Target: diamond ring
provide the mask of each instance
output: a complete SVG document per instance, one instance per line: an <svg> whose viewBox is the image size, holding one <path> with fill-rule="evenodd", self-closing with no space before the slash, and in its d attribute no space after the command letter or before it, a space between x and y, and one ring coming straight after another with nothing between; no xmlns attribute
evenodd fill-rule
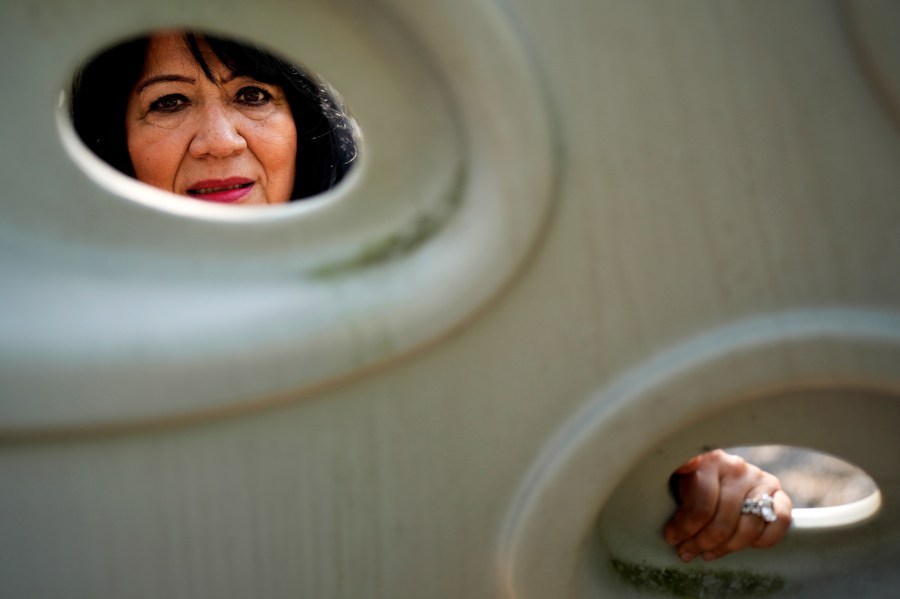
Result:
<svg viewBox="0 0 900 599"><path fill-rule="evenodd" d="M772 496L765 492L762 496L753 498L745 498L741 514L750 514L759 516L767 523L775 522L777 518L774 507L774 500Z"/></svg>

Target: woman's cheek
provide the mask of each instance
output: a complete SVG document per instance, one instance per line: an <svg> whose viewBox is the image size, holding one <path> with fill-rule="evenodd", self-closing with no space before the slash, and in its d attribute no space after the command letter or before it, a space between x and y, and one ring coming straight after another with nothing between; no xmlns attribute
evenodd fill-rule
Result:
<svg viewBox="0 0 900 599"><path fill-rule="evenodd" d="M142 182L167 191L174 191L174 184L178 166L184 153L179 147L180 143L174 143L178 136L171 130L160 131L152 130L134 136L133 142L129 142L129 150L137 179Z"/></svg>

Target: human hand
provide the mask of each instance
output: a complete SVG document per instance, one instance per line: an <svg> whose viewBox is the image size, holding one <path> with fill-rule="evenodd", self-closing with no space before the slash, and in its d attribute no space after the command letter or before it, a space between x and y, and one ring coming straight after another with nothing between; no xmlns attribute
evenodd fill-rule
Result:
<svg viewBox="0 0 900 599"><path fill-rule="evenodd" d="M664 539L675 548L681 560L688 563L698 556L708 561L748 547L764 548L773 546L781 540L790 526L792 503L788 495L783 491L777 478L740 458L720 450L715 450L694 457L675 471L674 489L679 503L677 511L664 528ZM765 493L773 497L777 521L767 522L757 514L741 514L745 498L761 497Z"/></svg>

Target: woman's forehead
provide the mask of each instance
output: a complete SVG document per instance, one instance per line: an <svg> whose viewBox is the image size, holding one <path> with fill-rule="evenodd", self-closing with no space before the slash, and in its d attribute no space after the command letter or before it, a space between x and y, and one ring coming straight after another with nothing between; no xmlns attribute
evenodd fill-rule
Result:
<svg viewBox="0 0 900 599"><path fill-rule="evenodd" d="M204 69L192 52L182 32L173 31L155 34L149 38L143 72L144 77L164 73L203 73ZM217 79L222 79L232 73L221 61L202 37L197 37L196 42L203 60Z"/></svg>

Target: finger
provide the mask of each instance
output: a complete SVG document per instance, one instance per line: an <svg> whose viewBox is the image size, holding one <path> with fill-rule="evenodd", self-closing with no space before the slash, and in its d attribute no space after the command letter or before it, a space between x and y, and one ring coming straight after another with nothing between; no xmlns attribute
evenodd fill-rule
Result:
<svg viewBox="0 0 900 599"><path fill-rule="evenodd" d="M744 549L752 545L764 532L767 526L767 522L755 515L742 515L739 520L738 526L733 536L723 545L707 552L702 555L703 559L707 561L720 558L731 553Z"/></svg>
<svg viewBox="0 0 900 599"><path fill-rule="evenodd" d="M743 499L739 506L733 506L738 518L736 527L730 538L720 545L702 553L703 559L707 561L718 558L753 545L764 533L768 523L762 518L756 515L742 513L743 507ZM762 490L758 487L751 490L745 497L755 497L760 496L768 490Z"/></svg>
<svg viewBox="0 0 900 599"><path fill-rule="evenodd" d="M697 470L701 464L704 458L704 454L700 454L692 458L675 470L675 474L689 474Z"/></svg>
<svg viewBox="0 0 900 599"><path fill-rule="evenodd" d="M777 543L784 535L789 528L791 519L790 513L792 505L789 496L779 489L764 488L756 487L747 497L759 497L766 493L772 496L777 520L773 522L768 522L758 515L752 514L744 514L740 517L737 532L723 545L701 555L706 560L716 559L731 553L750 547L768 547Z"/></svg>
<svg viewBox="0 0 900 599"><path fill-rule="evenodd" d="M776 521L768 524L762 534L752 544L753 547L762 548L774 546L783 538L789 529L792 519L792 502L789 496L782 489L777 489L771 493L773 499L775 511L777 517Z"/></svg>
<svg viewBox="0 0 900 599"><path fill-rule="evenodd" d="M744 498L754 489L756 481L755 472L740 458L722 453L717 455L714 463L715 471L721 478L719 484L719 494L716 512L703 528L687 541L682 549L695 554L704 554L723 546L733 538L738 530Z"/></svg>
<svg viewBox="0 0 900 599"><path fill-rule="evenodd" d="M670 545L678 545L697 534L714 517L719 499L719 480L715 473L706 470L700 469L692 473L681 476L678 481L678 491L681 504L670 521L666 525L663 536Z"/></svg>

